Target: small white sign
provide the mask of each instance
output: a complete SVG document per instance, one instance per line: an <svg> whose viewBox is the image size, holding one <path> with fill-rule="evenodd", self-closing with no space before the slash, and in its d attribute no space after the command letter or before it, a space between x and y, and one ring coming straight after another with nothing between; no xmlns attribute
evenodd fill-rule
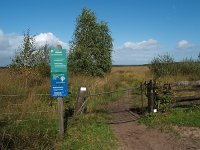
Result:
<svg viewBox="0 0 200 150"><path fill-rule="evenodd" d="M81 86L80 91L86 91L86 87L82 87Z"/></svg>
<svg viewBox="0 0 200 150"><path fill-rule="evenodd" d="M157 111L157 109L152 110L154 111L155 114Z"/></svg>

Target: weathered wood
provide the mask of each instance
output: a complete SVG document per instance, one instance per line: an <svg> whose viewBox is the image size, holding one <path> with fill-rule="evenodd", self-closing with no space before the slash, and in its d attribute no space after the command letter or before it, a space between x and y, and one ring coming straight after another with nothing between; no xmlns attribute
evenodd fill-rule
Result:
<svg viewBox="0 0 200 150"><path fill-rule="evenodd" d="M183 106L189 106L196 105L200 105L200 100L197 100L193 101L187 101L181 102L177 102L171 105L174 107Z"/></svg>
<svg viewBox="0 0 200 150"><path fill-rule="evenodd" d="M159 85L164 87L169 86L170 90L173 92L178 92L176 93L183 92L196 92L200 91L200 80L198 81L183 81L167 83L163 83L159 84ZM171 105L174 107L179 106L184 106L199 105L200 103L200 96L198 95L194 95L192 96L182 96L172 97L177 101ZM150 106L154 106L155 108L154 104L151 104L151 102L154 102L154 96L157 96L155 95L151 95L150 89L152 88L152 90L154 85L153 83L151 88L150 81L147 85L147 89L148 107L148 111L151 112L152 112L152 108L150 108ZM176 87L176 89L170 88L172 87ZM155 94L155 91L151 90L154 91L151 93ZM184 86L188 88L183 88ZM151 101L149 100L152 99Z"/></svg>
<svg viewBox="0 0 200 150"><path fill-rule="evenodd" d="M60 97L56 98L58 99L58 110L59 124L59 138L63 139L64 135L64 112L63 99Z"/></svg>
<svg viewBox="0 0 200 150"><path fill-rule="evenodd" d="M171 87L178 86L200 86L200 80L198 81L185 81L173 82L169 83Z"/></svg>
<svg viewBox="0 0 200 150"><path fill-rule="evenodd" d="M173 89L174 92L191 92L200 91L200 88L192 88L188 89Z"/></svg>
<svg viewBox="0 0 200 150"><path fill-rule="evenodd" d="M143 110L144 105L143 100L143 96L144 88L143 90L143 86L142 82L140 86L141 90L141 96L142 108Z"/></svg>
<svg viewBox="0 0 200 150"><path fill-rule="evenodd" d="M200 96L185 96L183 97L174 97L174 99L178 102L187 101L200 100Z"/></svg>
<svg viewBox="0 0 200 150"><path fill-rule="evenodd" d="M81 87L78 92L77 102L75 108L75 115L79 115L81 111L80 109L81 109L83 102L84 104L85 98L85 93L86 91L81 89L83 88Z"/></svg>
<svg viewBox="0 0 200 150"><path fill-rule="evenodd" d="M153 87L154 89L153 85L153 81L151 79L147 85L147 91L148 105L148 111L150 114L153 110L153 101L154 91Z"/></svg>
<svg viewBox="0 0 200 150"><path fill-rule="evenodd" d="M59 138L62 139L64 138L64 111L63 98L61 97L59 97L57 98L58 102L58 110L59 124ZM58 44L57 47L58 49L62 49L62 46Z"/></svg>

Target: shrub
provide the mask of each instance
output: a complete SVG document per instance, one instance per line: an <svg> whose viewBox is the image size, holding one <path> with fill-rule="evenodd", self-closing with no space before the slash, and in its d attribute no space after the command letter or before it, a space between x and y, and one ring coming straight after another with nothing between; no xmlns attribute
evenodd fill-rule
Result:
<svg viewBox="0 0 200 150"><path fill-rule="evenodd" d="M158 55L158 57L153 58L152 62L151 60L151 65L149 65L149 67L154 76L155 80L156 79L160 77L171 76L177 75L186 76L191 80L199 80L200 78L199 73L200 75L200 61L199 59L195 60L191 58L190 59L186 58L184 59L180 62L175 62L173 57L172 57L168 54L164 54L166 55Z"/></svg>
<svg viewBox="0 0 200 150"><path fill-rule="evenodd" d="M168 54L164 54L166 55L158 55L158 57L153 58L152 62L151 60L151 65L149 67L152 72L156 78L169 75L173 75L177 73L175 62L173 58Z"/></svg>

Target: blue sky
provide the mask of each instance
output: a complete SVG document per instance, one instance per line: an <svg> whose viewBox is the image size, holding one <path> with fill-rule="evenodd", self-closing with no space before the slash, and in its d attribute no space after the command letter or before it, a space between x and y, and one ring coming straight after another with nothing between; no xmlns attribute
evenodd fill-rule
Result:
<svg viewBox="0 0 200 150"><path fill-rule="evenodd" d="M0 66L7 65L10 61L21 42L23 33L25 32L27 28L30 28L32 34L36 34L36 42L40 45L47 43L55 44L59 42L66 48L69 49L68 43L72 38L75 27L76 19L84 7L88 8L95 12L98 20L108 22L108 24L112 34L114 47L113 48L113 64L126 64L130 65L135 64L142 64L149 63L151 59L159 54L164 54L168 53L174 57L178 61L186 57L191 58L189 57L197 58L199 52L200 42L200 0L117 0L1 0L0 5Z"/></svg>

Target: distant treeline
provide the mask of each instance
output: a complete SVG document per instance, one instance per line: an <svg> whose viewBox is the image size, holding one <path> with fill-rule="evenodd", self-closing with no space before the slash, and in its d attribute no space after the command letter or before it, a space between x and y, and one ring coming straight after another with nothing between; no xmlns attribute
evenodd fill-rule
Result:
<svg viewBox="0 0 200 150"><path fill-rule="evenodd" d="M112 65L112 67L130 67L143 66L149 66L151 64L142 64L140 65ZM5 66L1 67L0 65L0 69L6 69L10 67Z"/></svg>
<svg viewBox="0 0 200 150"><path fill-rule="evenodd" d="M0 69L6 69L10 67L5 66L7 67L3 66L5 67L0 67Z"/></svg>
<svg viewBox="0 0 200 150"><path fill-rule="evenodd" d="M112 65L112 67L131 67L144 66L149 66L151 64L142 64L140 65Z"/></svg>

